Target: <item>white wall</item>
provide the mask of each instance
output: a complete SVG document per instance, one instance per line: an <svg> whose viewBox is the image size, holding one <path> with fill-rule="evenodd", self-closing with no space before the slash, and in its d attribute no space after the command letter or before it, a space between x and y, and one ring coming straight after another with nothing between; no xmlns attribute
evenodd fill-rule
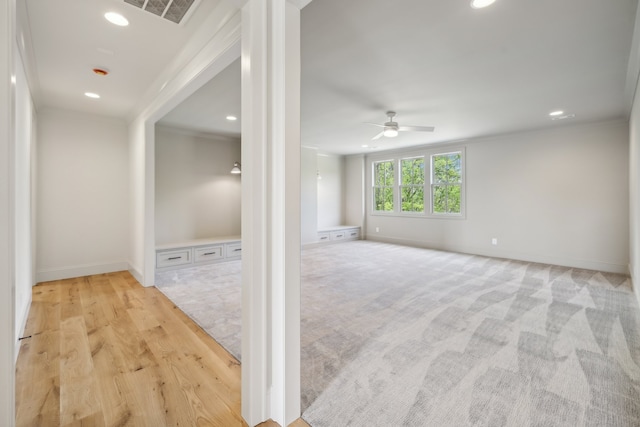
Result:
<svg viewBox="0 0 640 427"><path fill-rule="evenodd" d="M127 127L123 121L92 115L55 109L45 109L38 116L38 203L37 222L38 233L37 244L37 281L44 281L127 269L128 199L129 184Z"/></svg>
<svg viewBox="0 0 640 427"><path fill-rule="evenodd" d="M637 281L640 280L640 101L637 96L634 101L629 123L629 188L630 220L629 224L630 252L630 259L629 268L634 286L634 290L640 303L640 286Z"/></svg>
<svg viewBox="0 0 640 427"><path fill-rule="evenodd" d="M230 173L233 163L241 160L241 148L240 139L205 136L169 128L156 127L155 200L155 229L156 243L160 244L220 236L241 235L240 217L241 211L241 176Z"/></svg>
<svg viewBox="0 0 640 427"><path fill-rule="evenodd" d="M466 142L466 219L433 219L375 215L367 215L367 238L447 250L617 272L627 272L629 256L629 170L628 127L626 121L570 126L487 138ZM370 174L367 174L367 210L371 207ZM498 238L498 246L491 246L492 237ZM448 151L453 145L443 148Z"/></svg>
<svg viewBox="0 0 640 427"><path fill-rule="evenodd" d="M339 155L327 154L319 153L317 157L317 169L322 179L318 179L318 200L317 204L318 208L317 219L319 229L340 225L344 225L343 187L344 167L344 157Z"/></svg>
<svg viewBox="0 0 640 427"><path fill-rule="evenodd" d="M360 226L364 237L365 215L365 176L366 164L364 155L353 155L344 157L344 204L345 214L344 221L345 225L349 225Z"/></svg>
<svg viewBox="0 0 640 427"><path fill-rule="evenodd" d="M34 121L35 111L27 81L26 74L20 56L17 56L15 64L16 86L15 97L16 101L15 120L16 143L15 148L15 272L16 291L15 289L16 318L15 331L16 337L21 337L25 327L32 296L31 288L35 282L34 273L33 254L34 250L33 239L35 235L32 202L32 166L35 153L35 142Z"/></svg>
<svg viewBox="0 0 640 427"><path fill-rule="evenodd" d="M318 216L318 193L319 181L317 177L318 160L317 155L317 150L312 148L302 147L301 150L301 242L303 245L317 242Z"/></svg>

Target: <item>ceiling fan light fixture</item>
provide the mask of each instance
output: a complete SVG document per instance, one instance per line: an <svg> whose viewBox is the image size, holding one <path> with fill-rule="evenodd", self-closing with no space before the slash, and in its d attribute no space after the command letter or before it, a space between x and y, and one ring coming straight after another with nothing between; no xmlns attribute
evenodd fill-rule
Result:
<svg viewBox="0 0 640 427"><path fill-rule="evenodd" d="M383 133L384 136L387 137L395 137L398 135L398 131L396 128L390 127L386 127Z"/></svg>
<svg viewBox="0 0 640 427"><path fill-rule="evenodd" d="M495 0L472 0L471 3L471 7L475 9L479 9L484 8L489 6L495 2Z"/></svg>

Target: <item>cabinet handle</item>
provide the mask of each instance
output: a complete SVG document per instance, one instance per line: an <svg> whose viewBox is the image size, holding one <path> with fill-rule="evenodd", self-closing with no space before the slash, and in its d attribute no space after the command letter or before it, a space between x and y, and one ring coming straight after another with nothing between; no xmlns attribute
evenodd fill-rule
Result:
<svg viewBox="0 0 640 427"><path fill-rule="evenodd" d="M341 233L340 235L336 235L337 238L343 237L343 236Z"/></svg>
<svg viewBox="0 0 640 427"><path fill-rule="evenodd" d="M235 252L241 251L241 249L234 249L234 253Z"/></svg>
<svg viewBox="0 0 640 427"><path fill-rule="evenodd" d="M180 259L183 257L179 256L177 257L169 257L168 260L175 260Z"/></svg>
<svg viewBox="0 0 640 427"><path fill-rule="evenodd" d="M207 252L209 253L204 253L205 257L207 255L213 255L217 253L215 252Z"/></svg>

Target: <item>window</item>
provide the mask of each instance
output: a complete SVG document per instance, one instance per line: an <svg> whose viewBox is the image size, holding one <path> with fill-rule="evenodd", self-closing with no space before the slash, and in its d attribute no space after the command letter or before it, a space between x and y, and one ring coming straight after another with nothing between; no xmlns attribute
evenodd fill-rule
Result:
<svg viewBox="0 0 640 427"><path fill-rule="evenodd" d="M431 205L433 214L461 214L462 167L462 152L455 152L451 153L431 155Z"/></svg>
<svg viewBox="0 0 640 427"><path fill-rule="evenodd" d="M425 175L424 162L424 157L409 158L401 159L400 164L401 180L400 178L401 212L424 212Z"/></svg>
<svg viewBox="0 0 640 427"><path fill-rule="evenodd" d="M371 189L372 214L376 214L434 218L465 218L465 178L464 174L465 148L457 148L452 151L436 151L436 149L423 148L391 159L378 160L374 158L370 164L372 176Z"/></svg>
<svg viewBox="0 0 640 427"><path fill-rule="evenodd" d="M373 191L374 211L381 212L394 212L394 189L395 185L394 168L394 160L389 160L387 161L373 162Z"/></svg>

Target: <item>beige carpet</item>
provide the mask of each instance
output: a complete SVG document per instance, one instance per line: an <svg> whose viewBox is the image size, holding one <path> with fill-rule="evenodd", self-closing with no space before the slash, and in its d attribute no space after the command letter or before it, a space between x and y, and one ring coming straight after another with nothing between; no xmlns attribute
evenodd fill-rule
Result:
<svg viewBox="0 0 640 427"><path fill-rule="evenodd" d="M638 307L627 276L583 270L434 251L357 240L303 251L302 278L302 382L303 418L315 426L640 426L640 329ZM172 300L238 358L240 346L240 261L158 274L157 285Z"/></svg>

